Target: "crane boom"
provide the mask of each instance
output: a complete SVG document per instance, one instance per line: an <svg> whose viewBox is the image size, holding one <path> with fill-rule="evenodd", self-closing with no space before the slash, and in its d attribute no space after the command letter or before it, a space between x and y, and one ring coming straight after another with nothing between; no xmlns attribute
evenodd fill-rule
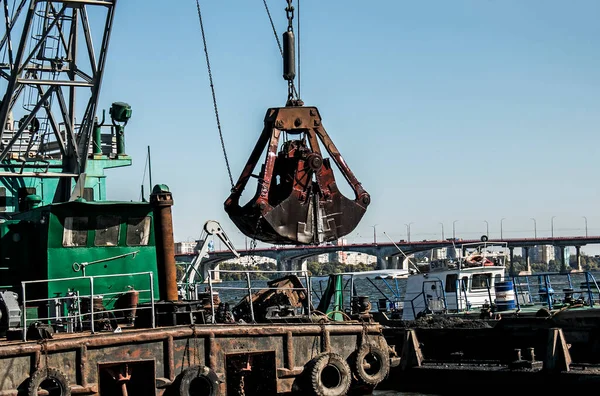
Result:
<svg viewBox="0 0 600 396"><path fill-rule="evenodd" d="M204 225L202 234L196 246L195 250L197 254L186 268L183 275L180 279L179 283L180 287L180 293L185 294L196 290L189 290L190 286L195 285L195 280L198 275L200 278L200 283L207 279L209 275L209 270L218 263L213 263L203 262L203 259L208 257L209 241L209 236L217 236L234 255L239 259L240 255L235 248L227 236L218 222L213 220L209 220Z"/></svg>

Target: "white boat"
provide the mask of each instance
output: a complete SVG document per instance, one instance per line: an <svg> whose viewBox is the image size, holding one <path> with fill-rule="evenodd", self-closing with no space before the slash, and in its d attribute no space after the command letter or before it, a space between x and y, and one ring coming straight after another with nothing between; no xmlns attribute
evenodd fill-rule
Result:
<svg viewBox="0 0 600 396"><path fill-rule="evenodd" d="M421 266L408 277L404 298L402 320L413 320L422 315L427 314L461 312L481 309L492 304L497 304L506 301L511 310L514 306L514 292L512 286L505 291L505 267L508 256L508 248L506 243L494 243L482 242L461 245L458 249L453 249L458 252L458 258L431 261L427 267Z"/></svg>

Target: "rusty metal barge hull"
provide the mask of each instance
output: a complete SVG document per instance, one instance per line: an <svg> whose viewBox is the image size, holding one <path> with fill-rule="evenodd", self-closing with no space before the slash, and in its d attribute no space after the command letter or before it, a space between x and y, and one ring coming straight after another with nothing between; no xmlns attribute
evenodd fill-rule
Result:
<svg viewBox="0 0 600 396"><path fill-rule="evenodd" d="M130 395L154 394L159 395L180 394L178 378L185 369L192 366L206 366L215 372L219 381L219 395L233 394L243 380L239 373L246 373L246 384L259 378L262 391L272 394L282 394L302 389L302 374L307 363L322 353L333 352L347 359L363 344L375 344L387 351L387 344L381 333L381 326L374 324L338 323L334 324L301 324L205 325L133 330L125 330L121 333L91 334L63 334L47 340L22 342L3 342L0 348L0 396L28 394L26 389L31 373L51 367L60 369L68 380L72 394L100 395L121 394L120 388L126 380ZM240 369L239 362L246 362L246 367Z"/></svg>

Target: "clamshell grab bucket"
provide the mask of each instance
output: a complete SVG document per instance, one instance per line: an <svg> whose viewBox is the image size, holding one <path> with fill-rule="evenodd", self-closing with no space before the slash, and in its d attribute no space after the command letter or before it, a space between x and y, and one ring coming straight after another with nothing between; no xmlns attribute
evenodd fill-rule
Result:
<svg viewBox="0 0 600 396"><path fill-rule="evenodd" d="M358 224L370 202L370 197L353 174L323 127L317 107L290 107L272 108L267 111L264 129L238 181L225 203L225 210L241 232L247 236L264 242L278 244L315 244L335 240L352 232ZM331 164L332 159L354 191L354 201L346 197L338 190ZM246 205L240 206L240 197L250 177L258 177L256 194ZM252 174L266 145L267 153L258 176ZM322 142L331 158L323 158L318 139ZM279 147L282 132L292 137Z"/></svg>

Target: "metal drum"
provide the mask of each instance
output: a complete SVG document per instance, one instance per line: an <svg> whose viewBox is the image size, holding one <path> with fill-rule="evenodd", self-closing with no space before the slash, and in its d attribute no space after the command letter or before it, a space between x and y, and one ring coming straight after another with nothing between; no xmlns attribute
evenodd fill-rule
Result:
<svg viewBox="0 0 600 396"><path fill-rule="evenodd" d="M512 310L516 308L515 301L515 295L512 281L505 281L503 282L496 282L495 287L496 303L497 311L503 311Z"/></svg>

